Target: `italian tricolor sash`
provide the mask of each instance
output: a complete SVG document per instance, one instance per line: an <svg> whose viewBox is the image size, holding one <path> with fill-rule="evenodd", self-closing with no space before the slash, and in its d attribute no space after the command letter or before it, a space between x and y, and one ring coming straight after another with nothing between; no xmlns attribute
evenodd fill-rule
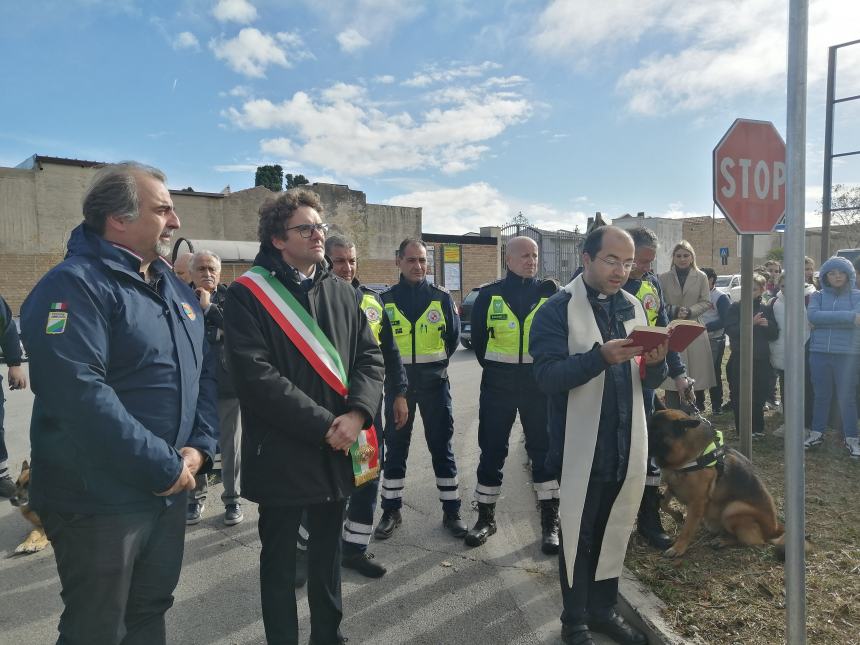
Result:
<svg viewBox="0 0 860 645"><path fill-rule="evenodd" d="M322 329L286 287L262 267L255 266L235 280L249 289L316 372L335 392L344 397L348 396L349 388L348 377L338 353ZM356 441L350 448L355 484L359 486L377 477L379 473L378 444L375 428L372 424L367 430L361 430Z"/></svg>

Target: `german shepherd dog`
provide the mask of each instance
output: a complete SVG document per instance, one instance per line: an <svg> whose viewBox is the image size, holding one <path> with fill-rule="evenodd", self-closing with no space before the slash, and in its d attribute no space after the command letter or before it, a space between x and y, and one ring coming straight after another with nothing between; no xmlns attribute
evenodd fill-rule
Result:
<svg viewBox="0 0 860 645"><path fill-rule="evenodd" d="M20 508L22 515L35 526L26 539L14 550L14 555L35 553L44 549L49 543L38 515L29 508L29 494L28 490L30 478L30 468L28 462L24 460L21 472L16 483L16 493L10 500L13 506Z"/></svg>
<svg viewBox="0 0 860 645"><path fill-rule="evenodd" d="M734 449L728 448L710 454L716 434L708 423L677 410L665 410L654 413L649 424L649 451L663 471L663 478L669 487L660 507L683 526L675 542L664 554L669 557L680 557L687 551L701 523L719 540L713 545L719 548L734 545L777 545L778 555L784 552L784 527L777 519L773 499L748 459ZM686 518L678 511L668 506L673 496L687 507Z"/></svg>

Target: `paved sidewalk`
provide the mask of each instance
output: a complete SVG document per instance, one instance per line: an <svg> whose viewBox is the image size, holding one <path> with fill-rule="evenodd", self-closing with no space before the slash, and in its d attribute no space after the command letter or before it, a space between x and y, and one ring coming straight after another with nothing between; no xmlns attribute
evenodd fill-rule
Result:
<svg viewBox="0 0 860 645"><path fill-rule="evenodd" d="M343 571L344 633L354 643L463 644L467 645L560 643L560 600L556 559L541 554L539 547L539 515L525 466L526 457L519 426L514 429L498 513L499 531L482 548L470 549L444 531L430 461L421 430L416 424L408 471L402 526L389 541L370 544L378 560L388 567L388 574L378 581L368 580L349 570ZM184 645L256 645L264 642L259 604L257 512L254 504L244 504L245 522L231 528L222 525L221 485L211 487L202 523L188 528L184 566L173 609L168 614L169 642ZM0 558L0 641L20 645L41 645L54 642L61 604L54 560L50 549L31 556ZM472 353L463 350L456 352L450 369L455 409L455 449L458 462L465 520L471 525L476 517L470 508L477 461L477 399L480 371ZM13 469L28 452L27 432L32 395L28 392L7 392L7 433ZM0 554L9 554L30 530L18 511L5 502L0 503ZM308 637L308 612L305 589L299 592L303 643Z"/></svg>

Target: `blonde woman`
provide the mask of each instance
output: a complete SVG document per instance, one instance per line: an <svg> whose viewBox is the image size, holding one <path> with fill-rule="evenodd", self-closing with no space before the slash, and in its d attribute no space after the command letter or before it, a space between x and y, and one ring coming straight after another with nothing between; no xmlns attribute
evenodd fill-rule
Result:
<svg viewBox="0 0 860 645"><path fill-rule="evenodd" d="M712 307L707 276L697 267L694 248L686 240L682 240L674 248L672 254L672 265L669 271L659 276L663 291L665 306L669 319L697 320ZM680 355L686 367L688 376L695 380L694 387L697 407L704 411L705 401L705 392L716 384L712 355L707 334L702 334ZM666 393L667 406L680 408L680 400L674 380L669 378L662 384Z"/></svg>

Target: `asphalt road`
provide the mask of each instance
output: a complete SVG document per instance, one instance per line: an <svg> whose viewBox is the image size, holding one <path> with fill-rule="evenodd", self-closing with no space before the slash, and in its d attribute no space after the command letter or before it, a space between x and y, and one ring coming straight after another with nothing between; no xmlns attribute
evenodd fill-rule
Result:
<svg viewBox="0 0 860 645"><path fill-rule="evenodd" d="M344 633L352 643L469 644L502 644L560 643L560 600L556 559L542 554L539 547L539 516L528 476L521 427L514 427L502 495L497 508L498 532L483 547L472 549L450 536L441 526L441 510L422 430L416 422L408 468L402 527L387 542L371 543L370 549L389 571L381 580L369 580L348 569L343 571ZM264 642L258 587L259 546L256 505L244 504L245 522L231 528L222 525L221 486L213 487L201 523L188 529L184 564L174 606L167 616L169 641L176 644L256 645ZM0 557L0 644L39 645L55 642L57 621L63 605L51 547L33 556ZM477 445L477 409L480 369L471 351L460 350L452 358L450 371L455 415L455 444L465 519L471 527L477 515L470 509L479 452ZM32 392L6 392L6 434L12 471L29 452L28 432ZM10 554L29 532L28 524L9 503L0 503L0 554ZM305 589L298 593L302 641L308 639L309 623Z"/></svg>

